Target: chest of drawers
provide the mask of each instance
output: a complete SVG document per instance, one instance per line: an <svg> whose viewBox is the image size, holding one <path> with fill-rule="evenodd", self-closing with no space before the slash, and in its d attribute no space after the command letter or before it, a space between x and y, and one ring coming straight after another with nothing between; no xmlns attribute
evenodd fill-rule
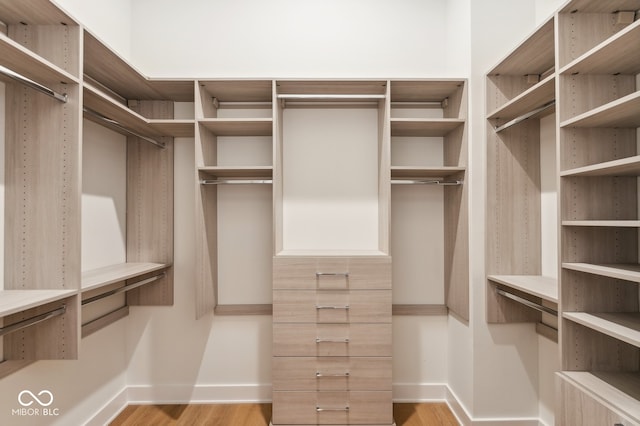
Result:
<svg viewBox="0 0 640 426"><path fill-rule="evenodd" d="M392 404L391 258L386 256L328 257L296 256L275 256L273 269L273 425L393 425Z"/></svg>

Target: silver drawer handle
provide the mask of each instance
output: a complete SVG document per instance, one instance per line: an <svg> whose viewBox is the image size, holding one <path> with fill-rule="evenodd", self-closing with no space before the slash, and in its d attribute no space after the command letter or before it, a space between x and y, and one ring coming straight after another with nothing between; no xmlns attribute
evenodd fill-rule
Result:
<svg viewBox="0 0 640 426"><path fill-rule="evenodd" d="M316 305L316 309L319 310L330 310L328 309L337 310L349 310L351 306L347 305L342 306L328 305Z"/></svg>
<svg viewBox="0 0 640 426"><path fill-rule="evenodd" d="M317 344L322 343L343 343L348 344L349 342L349 338L341 339L326 339L316 338L316 342Z"/></svg>
<svg viewBox="0 0 640 426"><path fill-rule="evenodd" d="M343 276L347 278L349 277L349 272L316 272L316 277L318 278L324 276Z"/></svg>
<svg viewBox="0 0 640 426"><path fill-rule="evenodd" d="M319 412L348 412L349 410L349 406L347 406L343 408L324 408L317 406L316 407L316 411Z"/></svg>
<svg viewBox="0 0 640 426"><path fill-rule="evenodd" d="M316 376L317 378L328 377L349 377L350 375L350 373L349 372L334 374L327 374L319 372L316 372Z"/></svg>

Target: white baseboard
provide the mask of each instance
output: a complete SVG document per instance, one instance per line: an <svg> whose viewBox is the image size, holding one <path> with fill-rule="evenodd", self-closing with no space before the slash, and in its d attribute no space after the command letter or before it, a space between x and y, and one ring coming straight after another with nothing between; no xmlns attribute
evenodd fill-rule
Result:
<svg viewBox="0 0 640 426"><path fill-rule="evenodd" d="M129 404L180 404L227 403L271 403L271 384L255 384L253 385L198 385L194 386L182 385L130 386L124 389L109 402L89 421L84 425L89 426L99 426L108 424ZM473 418L457 397L446 384L405 384L393 384L394 402L422 402L439 401L446 402L462 426L542 426L541 420L532 418Z"/></svg>

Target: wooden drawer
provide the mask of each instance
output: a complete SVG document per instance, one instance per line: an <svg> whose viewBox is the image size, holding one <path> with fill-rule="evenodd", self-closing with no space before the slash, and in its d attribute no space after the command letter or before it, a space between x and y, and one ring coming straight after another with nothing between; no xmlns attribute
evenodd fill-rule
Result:
<svg viewBox="0 0 640 426"><path fill-rule="evenodd" d="M392 391L392 359L387 357L273 357L273 391L353 391L380 390Z"/></svg>
<svg viewBox="0 0 640 426"><path fill-rule="evenodd" d="M384 357L392 355L392 324L315 324L273 323L273 356L379 356Z"/></svg>
<svg viewBox="0 0 640 426"><path fill-rule="evenodd" d="M355 290L351 291L335 290L274 290L273 295L273 322L293 322L300 323L304 322L331 323L391 323L392 290Z"/></svg>
<svg viewBox="0 0 640 426"><path fill-rule="evenodd" d="M272 422L274 426L283 425L306 424L321 425L353 425L357 424L364 425L389 425L393 424L392 401L392 393L388 391L379 392L372 391L370 392L273 392L273 403Z"/></svg>
<svg viewBox="0 0 640 426"><path fill-rule="evenodd" d="M273 289L338 289L343 290L354 289L391 289L391 258L387 256L373 257L279 257L275 256L273 266Z"/></svg>

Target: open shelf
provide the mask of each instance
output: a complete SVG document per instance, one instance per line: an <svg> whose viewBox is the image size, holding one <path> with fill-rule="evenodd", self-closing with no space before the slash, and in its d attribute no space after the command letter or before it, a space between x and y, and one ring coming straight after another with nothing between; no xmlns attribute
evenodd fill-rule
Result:
<svg viewBox="0 0 640 426"><path fill-rule="evenodd" d="M549 277L534 275L490 275L486 278L491 281L523 292L540 298L549 302L558 303L558 286L557 279Z"/></svg>
<svg viewBox="0 0 640 426"><path fill-rule="evenodd" d="M587 177L602 176L640 176L640 155L636 155L636 156L624 158L572 169L561 172L561 176L583 176Z"/></svg>
<svg viewBox="0 0 640 426"><path fill-rule="evenodd" d="M564 128L624 127L629 128L635 128L640 127L640 91L637 91L601 106L564 121L559 125Z"/></svg>
<svg viewBox="0 0 640 426"><path fill-rule="evenodd" d="M440 167L426 167L404 166L391 166L391 178L440 178L449 177L455 174L465 171L465 167L448 167L444 166Z"/></svg>
<svg viewBox="0 0 640 426"><path fill-rule="evenodd" d="M563 318L567 319L591 329L640 348L640 312L622 313L597 313L575 312L563 312Z"/></svg>
<svg viewBox="0 0 640 426"><path fill-rule="evenodd" d="M391 136L410 137L416 136L431 137L435 137L444 136L453 130L465 124L465 120L461 119L419 119L397 118L391 118Z"/></svg>
<svg viewBox="0 0 640 426"><path fill-rule="evenodd" d="M176 137L194 137L195 133L195 120L184 120L162 119L149 119L148 122L151 127L164 135Z"/></svg>
<svg viewBox="0 0 640 426"><path fill-rule="evenodd" d="M92 290L100 287L130 279L152 272L167 268L171 265L156 263L138 262L132 263L124 263L111 265L97 269L88 271L82 273L82 292Z"/></svg>
<svg viewBox="0 0 640 426"><path fill-rule="evenodd" d="M633 228L640 227L640 220L565 220L561 222L563 226L584 227L612 227L629 228Z"/></svg>
<svg viewBox="0 0 640 426"><path fill-rule="evenodd" d="M273 121L271 118L243 119L239 118L237 119L227 118L223 119L217 118L211 118L207 119L200 119L198 122L211 131L214 135L221 136L272 136Z"/></svg>
<svg viewBox="0 0 640 426"><path fill-rule="evenodd" d="M578 263L563 263L562 267L566 269L612 278L625 280L640 283L640 264L600 264Z"/></svg>
<svg viewBox="0 0 640 426"><path fill-rule="evenodd" d="M210 166L206 167L202 167L198 168L198 171L209 176L214 177L245 178L258 178L271 177L273 172L273 167L269 166Z"/></svg>
<svg viewBox="0 0 640 426"><path fill-rule="evenodd" d="M51 290L4 290L0 291L0 317L4 317L10 315L33 308L70 297L78 292L74 290L59 290L53 289Z"/></svg>
<svg viewBox="0 0 640 426"><path fill-rule="evenodd" d="M538 83L496 109L486 117L489 119L493 119L505 122L534 110L552 102L555 98L555 75L551 74ZM547 112L550 113L554 111L548 109Z"/></svg>

